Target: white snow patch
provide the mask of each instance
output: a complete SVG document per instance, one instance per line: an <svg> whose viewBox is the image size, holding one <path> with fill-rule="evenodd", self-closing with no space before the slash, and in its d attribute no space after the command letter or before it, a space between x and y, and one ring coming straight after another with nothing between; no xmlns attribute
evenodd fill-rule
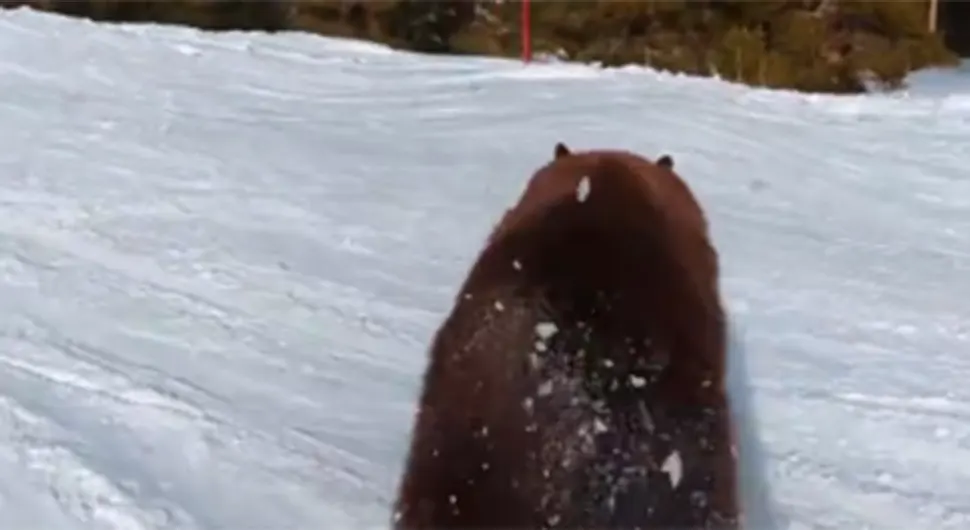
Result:
<svg viewBox="0 0 970 530"><path fill-rule="evenodd" d="M577 200L582 203L586 201L591 191L591 184L590 180L588 176L583 176L579 182L577 186L576 192Z"/></svg>
<svg viewBox="0 0 970 530"><path fill-rule="evenodd" d="M608 425L600 418L594 418L593 423L593 432L599 434L605 433L609 431Z"/></svg>
<svg viewBox="0 0 970 530"><path fill-rule="evenodd" d="M543 340L547 340L549 339L558 332L558 326L553 322L541 322L535 325L535 330L536 334Z"/></svg>
<svg viewBox="0 0 970 530"><path fill-rule="evenodd" d="M663 472L667 473L671 484L672 488L676 489L682 479L683 465L679 452L674 450L666 457L662 464L661 469Z"/></svg>

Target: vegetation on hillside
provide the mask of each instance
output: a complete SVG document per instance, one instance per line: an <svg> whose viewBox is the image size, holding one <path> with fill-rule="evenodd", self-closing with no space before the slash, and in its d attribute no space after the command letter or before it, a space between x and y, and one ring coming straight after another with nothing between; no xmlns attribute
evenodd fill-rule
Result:
<svg viewBox="0 0 970 530"><path fill-rule="evenodd" d="M909 71L929 66L955 64L957 58L943 45L941 36L928 33L928 0L592 0L576 1L532 0L533 44L535 52L610 66L637 63L671 71L711 75L748 84L816 92L862 92L868 80L890 87L897 86ZM110 21L149 21L189 25L211 30L302 30L326 35L365 38L402 48L425 52L517 56L520 52L519 1L497 0L0 0L2 6L30 5L40 9Z"/></svg>

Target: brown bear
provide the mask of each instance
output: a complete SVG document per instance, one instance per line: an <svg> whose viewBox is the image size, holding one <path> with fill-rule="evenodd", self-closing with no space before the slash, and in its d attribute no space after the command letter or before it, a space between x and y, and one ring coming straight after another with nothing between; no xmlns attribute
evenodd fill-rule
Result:
<svg viewBox="0 0 970 530"><path fill-rule="evenodd" d="M705 215L686 183L674 172L674 159L665 155L653 162L627 151L600 150L573 153L560 142L552 160L533 175L518 203L498 222L456 298L455 305L434 338L394 514L395 529L473 529L740 528L731 415L724 386L727 329L719 291L718 258L710 240Z"/></svg>

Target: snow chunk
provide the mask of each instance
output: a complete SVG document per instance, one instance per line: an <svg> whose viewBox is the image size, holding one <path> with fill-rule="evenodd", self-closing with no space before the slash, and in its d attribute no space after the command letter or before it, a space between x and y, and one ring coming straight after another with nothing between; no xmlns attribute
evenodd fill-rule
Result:
<svg viewBox="0 0 970 530"><path fill-rule="evenodd" d="M540 322L535 327L535 331L538 336L544 340L547 340L557 333L558 329L555 323L551 322Z"/></svg>
<svg viewBox="0 0 970 530"><path fill-rule="evenodd" d="M667 473L671 482L671 486L676 489L682 479L683 467L679 452L675 450L667 456L662 465L661 470Z"/></svg>
<svg viewBox="0 0 970 530"><path fill-rule="evenodd" d="M513 260L512 265L515 270L522 270L522 265L520 261L516 259L517 260Z"/></svg>
<svg viewBox="0 0 970 530"><path fill-rule="evenodd" d="M593 428L594 432L598 434L608 432L608 427L601 419L597 418L593 422Z"/></svg>
<svg viewBox="0 0 970 530"><path fill-rule="evenodd" d="M541 383L537 389L537 395L542 396L546 396L552 393L553 387L553 380L547 380Z"/></svg>
<svg viewBox="0 0 970 530"><path fill-rule="evenodd" d="M629 378L630 385L635 388L643 388L646 384L646 378L638 376L631 374Z"/></svg>
<svg viewBox="0 0 970 530"><path fill-rule="evenodd" d="M505 308L503 303L500 301L495 301L494 306L497 311L504 311Z"/></svg>
<svg viewBox="0 0 970 530"><path fill-rule="evenodd" d="M578 185L576 190L577 200L582 203L586 201L590 193L591 189L591 184L588 176L584 176L580 181Z"/></svg>
<svg viewBox="0 0 970 530"><path fill-rule="evenodd" d="M650 412L644 403L640 402L638 406L640 414L641 420L644 426L649 432L653 432L656 427Z"/></svg>
<svg viewBox="0 0 970 530"><path fill-rule="evenodd" d="M529 361L531 369L536 369L540 368L541 364L541 359L536 352L531 352L529 355Z"/></svg>

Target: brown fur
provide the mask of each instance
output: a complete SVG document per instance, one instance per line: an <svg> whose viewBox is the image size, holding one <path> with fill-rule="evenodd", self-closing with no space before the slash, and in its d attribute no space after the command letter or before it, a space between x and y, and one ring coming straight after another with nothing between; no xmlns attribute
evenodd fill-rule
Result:
<svg viewBox="0 0 970 530"><path fill-rule="evenodd" d="M739 528L731 427L724 386L726 328L719 292L717 255L709 240L706 217L686 184L673 171L673 159L666 155L654 163L626 151L573 152L557 143L553 160L534 174L517 205L504 215L473 267L432 346L406 467L395 508L396 530L499 528ZM683 475L676 487L662 465L675 451L683 465ZM548 327L537 324L553 322L557 331L544 340Z"/></svg>

